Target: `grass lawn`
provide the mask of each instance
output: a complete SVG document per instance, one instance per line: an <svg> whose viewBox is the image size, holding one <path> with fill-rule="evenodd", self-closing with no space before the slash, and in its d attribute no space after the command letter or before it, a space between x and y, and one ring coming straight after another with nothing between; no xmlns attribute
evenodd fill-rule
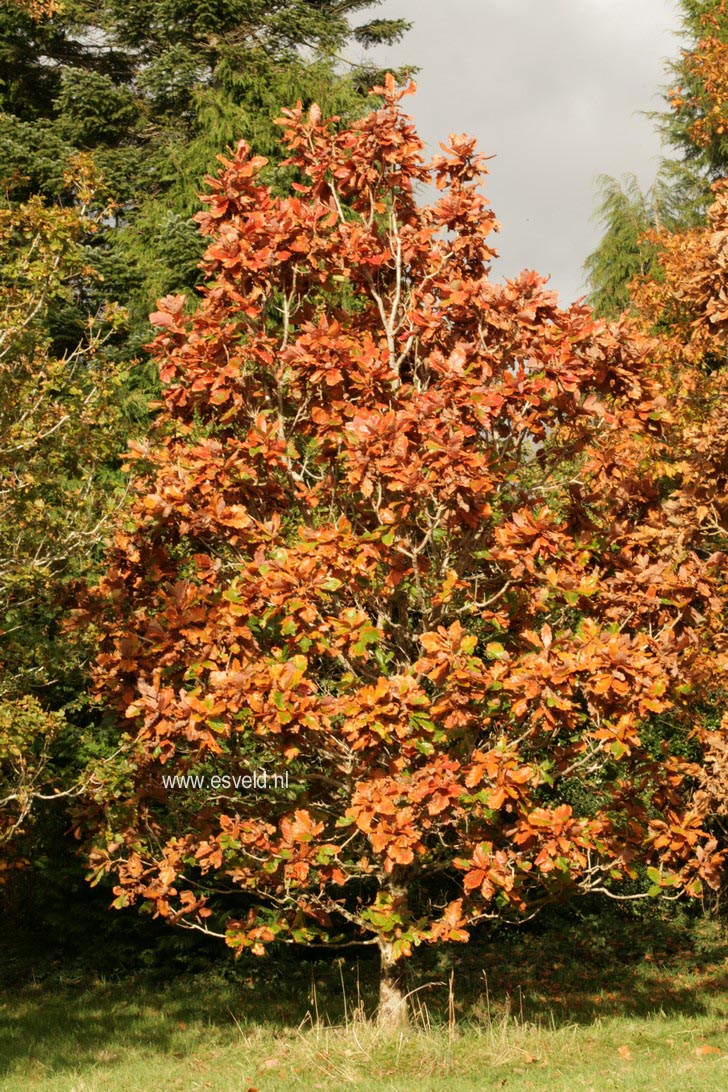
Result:
<svg viewBox="0 0 728 1092"><path fill-rule="evenodd" d="M162 977L158 972L95 980L65 973L5 987L0 994L0 1088L12 1092L34 1089L45 1092L136 1092L140 1090L216 1090L230 1092L324 1089L420 1090L563 1089L672 1091L728 1089L728 985L726 949L720 927L706 922L686 933L677 928L590 933L586 928L497 938L450 950L418 953L413 968L414 1022L405 1035L387 1036L362 1018L374 1007L375 967L373 960L310 961L287 952L281 957L231 966L222 952L218 969Z"/></svg>

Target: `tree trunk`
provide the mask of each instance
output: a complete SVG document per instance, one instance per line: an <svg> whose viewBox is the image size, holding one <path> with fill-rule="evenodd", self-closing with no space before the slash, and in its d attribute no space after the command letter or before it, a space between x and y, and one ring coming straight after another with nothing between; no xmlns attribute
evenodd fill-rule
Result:
<svg viewBox="0 0 728 1092"><path fill-rule="evenodd" d="M380 937L379 944L381 965L380 976L379 1001L377 1020L379 1027L391 1030L404 1028L408 1022L408 1007L405 983L405 965L403 959L395 960L392 955L392 942Z"/></svg>

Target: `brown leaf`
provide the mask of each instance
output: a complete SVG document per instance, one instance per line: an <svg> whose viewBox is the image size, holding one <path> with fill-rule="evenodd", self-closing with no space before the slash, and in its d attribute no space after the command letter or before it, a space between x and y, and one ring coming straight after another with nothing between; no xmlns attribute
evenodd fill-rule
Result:
<svg viewBox="0 0 728 1092"><path fill-rule="evenodd" d="M280 1060L276 1058L268 1058L261 1062L258 1068L261 1070L272 1070L280 1067Z"/></svg>

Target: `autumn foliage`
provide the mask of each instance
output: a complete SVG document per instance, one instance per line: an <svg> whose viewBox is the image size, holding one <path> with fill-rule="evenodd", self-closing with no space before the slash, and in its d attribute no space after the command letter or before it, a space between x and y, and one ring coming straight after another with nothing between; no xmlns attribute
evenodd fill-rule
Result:
<svg viewBox="0 0 728 1092"><path fill-rule="evenodd" d="M706 151L710 159L724 162L724 151L728 134L728 40L726 36L728 17L725 0L708 4L699 19L702 33L691 50L684 50L682 60L683 81L668 94L668 101L677 121L685 125L685 137L695 148Z"/></svg>
<svg viewBox="0 0 728 1092"><path fill-rule="evenodd" d="M223 934L234 949L261 952L273 941L378 943L385 968L423 941L466 941L474 922L517 919L572 894L699 893L718 880L721 859L696 795L702 755L690 707L714 682L720 658L722 554L696 547L684 523L695 515L687 463L678 485L669 477L672 416L661 355L633 323L600 323L580 304L564 310L535 272L498 285L487 275L497 224L479 188L486 170L472 140L454 134L430 163L391 78L377 110L348 128L299 106L282 117L291 195L277 198L260 177L266 163L242 143L211 180L198 225L208 241L203 299L190 314L183 297L166 297L153 318L164 403L155 436L133 450L134 498L89 611L100 643L95 682L102 702L115 710L124 755L100 773L80 827L94 832L93 874L113 874L117 906L138 902L177 925ZM258 770L288 776L288 786L236 791L229 779ZM165 778L203 776L200 787L172 788ZM435 202L421 205L418 190L433 181Z"/></svg>
<svg viewBox="0 0 728 1092"><path fill-rule="evenodd" d="M9 0L9 4L17 8L22 12L30 17L33 21L38 22L46 18L50 18L60 10L61 4L54 0Z"/></svg>
<svg viewBox="0 0 728 1092"><path fill-rule="evenodd" d="M713 185L713 201L703 226L680 232L654 231L651 237L658 255L654 275L636 279L631 286L634 313L645 329L653 329L660 335L656 349L663 361L663 382L672 406L671 423L666 436L665 475L675 486L663 508L670 513L664 537L672 536L680 546L703 558L715 558L723 568L728 540L728 375L725 368L728 331L728 187L722 179ZM694 799L725 845L728 834L728 717L726 710L726 638L715 630L716 672L705 692L705 700L693 709L693 737L700 741L705 761L698 775L699 788ZM725 602L725 576L716 581L716 593Z"/></svg>

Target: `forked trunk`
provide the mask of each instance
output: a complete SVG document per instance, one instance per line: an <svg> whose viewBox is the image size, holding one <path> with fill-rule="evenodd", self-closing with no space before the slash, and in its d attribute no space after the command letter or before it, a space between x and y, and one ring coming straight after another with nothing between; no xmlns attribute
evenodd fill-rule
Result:
<svg viewBox="0 0 728 1092"><path fill-rule="evenodd" d="M380 937L379 944L381 965L380 974L379 1003L377 1019L379 1027L391 1030L396 1030L408 1024L408 1006L405 982L405 959L394 960L392 953L393 943Z"/></svg>

